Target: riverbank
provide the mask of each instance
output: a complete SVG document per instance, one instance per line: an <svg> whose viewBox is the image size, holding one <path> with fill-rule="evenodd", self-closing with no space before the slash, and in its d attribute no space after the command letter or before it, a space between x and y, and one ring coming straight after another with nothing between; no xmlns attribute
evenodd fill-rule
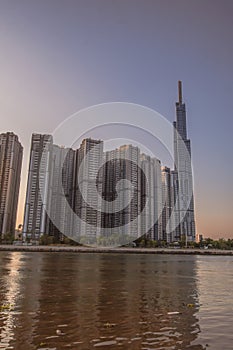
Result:
<svg viewBox="0 0 233 350"><path fill-rule="evenodd" d="M9 245L0 245L0 251L25 252L63 252L86 253L112 253L135 254L178 254L201 255L214 255L233 256L233 250L226 250L204 249L197 249L189 248L185 249L169 248L140 248L120 247L116 248L100 247L92 247L70 246L64 246L54 245L46 246L42 245L38 246Z"/></svg>

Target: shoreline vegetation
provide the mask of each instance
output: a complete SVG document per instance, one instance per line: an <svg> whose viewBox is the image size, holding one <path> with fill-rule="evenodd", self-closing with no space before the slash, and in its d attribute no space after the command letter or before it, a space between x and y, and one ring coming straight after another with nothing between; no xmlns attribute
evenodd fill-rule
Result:
<svg viewBox="0 0 233 350"><path fill-rule="evenodd" d="M108 248L110 247L92 247L76 246L54 245L18 245L0 244L0 251L19 252L61 252L84 253L113 253L117 254L121 253L126 254L166 254L201 255L214 255L233 256L233 250L206 249L194 248L158 248L122 247Z"/></svg>

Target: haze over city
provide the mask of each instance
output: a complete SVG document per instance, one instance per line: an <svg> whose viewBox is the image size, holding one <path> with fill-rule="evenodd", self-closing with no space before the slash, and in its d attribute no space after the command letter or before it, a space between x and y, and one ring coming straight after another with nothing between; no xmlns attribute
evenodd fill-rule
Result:
<svg viewBox="0 0 233 350"><path fill-rule="evenodd" d="M232 109L233 76L232 69L233 49L231 36L233 28L232 19L233 2L229 1L188 1L183 0L169 1L124 1L112 2L101 0L95 2L87 0L73 1L34 2L28 1L10 2L3 0L0 5L0 36L2 51L0 58L1 75L0 86L0 98L1 132L12 131L18 135L24 147L24 154L18 216L18 223L22 223L28 170L30 140L32 132L51 133L66 118L80 109L96 104L114 101L130 102L143 105L156 110L172 122L175 116L175 103L177 99L177 80L183 80L183 94L187 109L188 134L192 142L192 157L194 173L195 200L197 232L212 237L233 237L233 220L232 216L233 198L232 175L233 170L232 155L232 130L233 126ZM91 136L98 138L104 136L96 129Z"/></svg>

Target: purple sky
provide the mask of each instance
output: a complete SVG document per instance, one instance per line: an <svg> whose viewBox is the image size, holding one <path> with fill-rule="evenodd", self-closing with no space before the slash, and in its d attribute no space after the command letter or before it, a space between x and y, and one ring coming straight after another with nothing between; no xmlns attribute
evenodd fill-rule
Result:
<svg viewBox="0 0 233 350"><path fill-rule="evenodd" d="M28 162L30 139L32 132L50 133L66 118L80 109L94 104L113 101L131 102L144 105L156 110L171 121L175 119L175 102L177 98L177 82L180 78L183 82L183 92L187 110L189 136L192 142L195 188L196 216L198 232L211 237L233 237L233 187L232 183L233 165L232 157L233 143L232 133L233 129L233 39L233 0L119 0L115 1L105 0L39 0L1 0L0 5L0 109L1 121L0 132L13 131L18 134L24 147L24 157L18 221L22 222Z"/></svg>

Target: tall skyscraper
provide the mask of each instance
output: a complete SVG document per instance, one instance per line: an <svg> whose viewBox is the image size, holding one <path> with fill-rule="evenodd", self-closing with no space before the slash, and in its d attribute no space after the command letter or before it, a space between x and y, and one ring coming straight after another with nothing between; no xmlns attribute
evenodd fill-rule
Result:
<svg viewBox="0 0 233 350"><path fill-rule="evenodd" d="M23 235L24 239L28 238L34 240L38 240L42 234L49 234L49 219L46 211L49 204L50 196L50 190L52 155L52 136L50 135L33 134L31 141L30 159L29 164L27 189L24 214Z"/></svg>
<svg viewBox="0 0 233 350"><path fill-rule="evenodd" d="M83 140L79 149L78 150L78 154L76 167L75 194L75 211L81 220L80 227L76 227L74 228L80 238L81 242L86 243L95 244L98 236L100 235L101 227L101 205L102 183L102 175L99 171L102 165L103 159L103 141L88 138ZM93 204L96 208L92 207L89 203Z"/></svg>
<svg viewBox="0 0 233 350"><path fill-rule="evenodd" d="M178 101L176 104L176 120L174 123L174 150L175 170L173 175L176 198L175 199L178 203L176 212L177 226L175 231L173 234L175 239L179 240L182 239L188 241L195 241L195 222L194 209L193 186L191 166L191 148L190 141L187 137L186 114L186 107L182 100L182 84L180 80L178 83L178 90L179 96Z"/></svg>
<svg viewBox="0 0 233 350"><path fill-rule="evenodd" d="M121 179L121 168L119 156L119 149L104 152L103 178L103 183L102 196L105 201L103 205L102 212L102 227L107 230L107 236L117 234L119 233L118 229L120 225L120 204L114 201L117 199L117 187L116 189L117 184ZM103 229L101 235L106 236Z"/></svg>
<svg viewBox="0 0 233 350"><path fill-rule="evenodd" d="M161 168L162 176L162 208L163 206L162 213L162 240L167 242L169 243L173 241L172 234L169 227L166 226L169 225L169 222L172 210L172 189L173 191L171 180L171 171L169 167L164 166Z"/></svg>
<svg viewBox="0 0 233 350"><path fill-rule="evenodd" d="M138 238L141 230L138 216L141 211L141 174L139 166L140 162L140 152L139 148L132 145L123 145L116 149L105 153L105 163L103 171L103 197L106 201L105 206L103 209L104 227L109 229L109 232L113 237L117 241L124 243L131 237ZM109 208L113 212L107 213Z"/></svg>
<svg viewBox="0 0 233 350"><path fill-rule="evenodd" d="M14 234L15 230L17 210L20 183L22 160L23 152L23 148L21 144L18 139L18 136L11 132L10 132L0 134L0 235L3 236L8 233Z"/></svg>
<svg viewBox="0 0 233 350"><path fill-rule="evenodd" d="M31 149L28 176L27 190L25 206L23 232L24 239L28 238L34 240L38 240L43 234L47 234L53 237L55 241L63 241L63 234L71 235L73 231L73 221L74 191L75 161L75 151L70 148L59 147L53 144L52 135L32 134Z"/></svg>
<svg viewBox="0 0 233 350"><path fill-rule="evenodd" d="M120 167L118 171L118 176L121 180L125 179L129 182L120 181L118 188L118 192L121 199L122 197L121 203L119 203L121 208L125 208L119 213L119 223L122 228L120 233L134 237L139 237L140 233L140 225L138 221L138 216L141 211L140 203L141 197L141 174L138 167L140 163L140 149L132 145L123 145L118 148L120 161L119 163ZM126 230L125 225L130 223L130 229Z"/></svg>
<svg viewBox="0 0 233 350"><path fill-rule="evenodd" d="M141 208L142 212L141 219L141 235L146 233L148 238L152 240L162 240L162 198L161 165L160 161L157 159L141 153L141 168L145 176L141 176Z"/></svg>
<svg viewBox="0 0 233 350"><path fill-rule="evenodd" d="M52 151L51 177L50 182L50 196L48 212L50 218L49 229L49 235L53 236L56 241L62 241L64 235L71 236L73 232L73 206L74 198L73 194L74 180L75 154L74 149L61 147L53 144Z"/></svg>
<svg viewBox="0 0 233 350"><path fill-rule="evenodd" d="M161 217L162 205L161 168L160 161L145 154L140 154L139 148L132 145L125 145L113 150L105 153L105 162L103 174L103 197L106 201L103 210L104 213L102 217L103 227L108 228L108 232L112 235L114 240L121 237L121 241L127 243L127 238L134 237L135 240L145 233L149 239L161 239L162 225ZM105 209L110 209L110 213Z"/></svg>

